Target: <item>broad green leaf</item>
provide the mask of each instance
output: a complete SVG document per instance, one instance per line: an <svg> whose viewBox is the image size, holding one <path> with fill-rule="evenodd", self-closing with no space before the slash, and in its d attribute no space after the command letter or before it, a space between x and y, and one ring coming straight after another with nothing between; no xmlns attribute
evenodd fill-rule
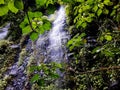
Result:
<svg viewBox="0 0 120 90"><path fill-rule="evenodd" d="M29 25L27 26L23 28L22 27L22 32L23 34L27 34L31 32L31 29Z"/></svg>
<svg viewBox="0 0 120 90"><path fill-rule="evenodd" d="M16 13L18 12L18 10L14 5L14 1L9 1L8 3L8 7L11 12Z"/></svg>
<svg viewBox="0 0 120 90"><path fill-rule="evenodd" d="M38 36L39 38L39 34L35 32L33 32L32 34L31 32L30 39L34 41L37 40Z"/></svg>
<svg viewBox="0 0 120 90"><path fill-rule="evenodd" d="M102 12L102 9L100 9L97 11L97 15L100 16Z"/></svg>
<svg viewBox="0 0 120 90"><path fill-rule="evenodd" d="M5 3L4 0L0 0L0 4L4 4Z"/></svg>
<svg viewBox="0 0 120 90"><path fill-rule="evenodd" d="M17 9L23 9L24 8L23 1L21 0L15 0L14 4Z"/></svg>
<svg viewBox="0 0 120 90"><path fill-rule="evenodd" d="M2 16L8 13L8 9L7 5L3 5L1 6L0 7L0 16Z"/></svg>
<svg viewBox="0 0 120 90"><path fill-rule="evenodd" d="M43 26L41 24L39 27L38 33L39 31L39 34L43 34L45 31Z"/></svg>
<svg viewBox="0 0 120 90"><path fill-rule="evenodd" d="M43 15L42 12L32 12L34 13L34 17L38 17L38 18L42 16Z"/></svg>
<svg viewBox="0 0 120 90"><path fill-rule="evenodd" d="M108 41L111 41L112 40L112 36L108 35L105 35L105 39Z"/></svg>
<svg viewBox="0 0 120 90"><path fill-rule="evenodd" d="M30 18L36 17L37 18L41 17L43 14L40 12L30 12L29 10L28 14Z"/></svg>

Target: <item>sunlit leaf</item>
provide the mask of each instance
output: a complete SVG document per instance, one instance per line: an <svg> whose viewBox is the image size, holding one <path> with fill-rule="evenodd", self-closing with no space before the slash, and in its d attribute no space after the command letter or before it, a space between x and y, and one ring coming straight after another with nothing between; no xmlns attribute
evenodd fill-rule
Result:
<svg viewBox="0 0 120 90"><path fill-rule="evenodd" d="M108 41L111 41L112 40L112 36L108 35L105 35L105 39Z"/></svg>
<svg viewBox="0 0 120 90"><path fill-rule="evenodd" d="M98 6L96 4L93 8L93 10L95 13L98 9Z"/></svg>
<svg viewBox="0 0 120 90"><path fill-rule="evenodd" d="M3 5L1 6L0 7L0 16L2 16L8 13L8 9L7 5Z"/></svg>
<svg viewBox="0 0 120 90"><path fill-rule="evenodd" d="M16 13L18 12L18 10L14 5L14 1L9 1L8 3L8 7L11 12Z"/></svg>
<svg viewBox="0 0 120 90"><path fill-rule="evenodd" d="M31 32L31 29L29 25L27 26L22 29L22 33L25 34L27 34Z"/></svg>
<svg viewBox="0 0 120 90"><path fill-rule="evenodd" d="M0 4L4 4L5 3L4 0L0 0Z"/></svg>
<svg viewBox="0 0 120 90"><path fill-rule="evenodd" d="M45 31L43 26L41 24L39 27L38 33L39 31L39 34L43 34Z"/></svg>

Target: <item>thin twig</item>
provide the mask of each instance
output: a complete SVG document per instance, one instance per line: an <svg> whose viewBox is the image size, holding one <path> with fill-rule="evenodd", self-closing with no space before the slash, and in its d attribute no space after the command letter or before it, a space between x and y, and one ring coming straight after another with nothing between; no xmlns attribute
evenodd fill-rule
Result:
<svg viewBox="0 0 120 90"><path fill-rule="evenodd" d="M114 66L110 67L102 67L98 69L92 70L90 71L80 72L80 74L85 74L98 72L111 70L120 69L120 66Z"/></svg>

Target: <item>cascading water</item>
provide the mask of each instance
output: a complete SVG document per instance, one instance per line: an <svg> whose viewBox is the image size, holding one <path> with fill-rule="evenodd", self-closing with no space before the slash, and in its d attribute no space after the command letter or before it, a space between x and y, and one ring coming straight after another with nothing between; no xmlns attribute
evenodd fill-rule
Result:
<svg viewBox="0 0 120 90"><path fill-rule="evenodd" d="M62 5L56 15L57 16L55 21L53 23L53 27L49 34L48 39L49 37L49 41L48 52L50 56L49 57L52 61L60 63L64 60L65 52L65 46L64 46L68 38L68 36L66 32L64 31L65 21L66 18L64 17L66 17L64 8Z"/></svg>
<svg viewBox="0 0 120 90"><path fill-rule="evenodd" d="M0 28L0 40L5 38L7 36L9 27L10 27L10 23L9 23L4 27Z"/></svg>

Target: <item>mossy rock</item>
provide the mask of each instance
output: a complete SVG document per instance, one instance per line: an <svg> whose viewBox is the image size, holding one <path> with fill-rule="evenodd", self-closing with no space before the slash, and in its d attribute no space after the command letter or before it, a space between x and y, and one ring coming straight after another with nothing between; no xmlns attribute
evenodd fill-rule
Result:
<svg viewBox="0 0 120 90"><path fill-rule="evenodd" d="M0 73L1 75L3 71L4 72L7 68L7 67L11 66L14 62L15 57L16 55L16 51L18 51L10 47L10 46L14 43L7 40L0 40L0 66L1 70Z"/></svg>

